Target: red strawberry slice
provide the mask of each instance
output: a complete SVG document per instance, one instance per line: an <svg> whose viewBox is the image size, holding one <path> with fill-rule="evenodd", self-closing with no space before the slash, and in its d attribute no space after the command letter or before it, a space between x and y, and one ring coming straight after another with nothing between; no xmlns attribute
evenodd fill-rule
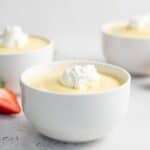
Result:
<svg viewBox="0 0 150 150"><path fill-rule="evenodd" d="M4 88L0 88L0 113L7 114L13 114L18 113L22 110L21 109L18 103L17 99L16 94L15 94L10 90Z"/></svg>

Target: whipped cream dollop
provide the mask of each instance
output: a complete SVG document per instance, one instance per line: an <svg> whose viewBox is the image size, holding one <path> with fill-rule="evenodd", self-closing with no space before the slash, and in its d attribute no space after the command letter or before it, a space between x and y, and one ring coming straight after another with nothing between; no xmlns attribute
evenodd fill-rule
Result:
<svg viewBox="0 0 150 150"><path fill-rule="evenodd" d="M25 45L28 41L28 36L27 34L23 32L22 28L18 26L14 26L10 27L6 27L2 32L0 35L0 45L4 47L21 47Z"/></svg>
<svg viewBox="0 0 150 150"><path fill-rule="evenodd" d="M128 27L130 28L137 29L141 30L139 29L150 28L150 15L146 15L144 16L138 16L131 18L128 22Z"/></svg>
<svg viewBox="0 0 150 150"><path fill-rule="evenodd" d="M100 80L100 75L97 71L94 65L86 65L82 66L80 65L76 65L70 68L66 68L63 73L59 80L61 83L62 84L67 87L74 88L82 90L86 90L88 87L92 87L98 85Z"/></svg>

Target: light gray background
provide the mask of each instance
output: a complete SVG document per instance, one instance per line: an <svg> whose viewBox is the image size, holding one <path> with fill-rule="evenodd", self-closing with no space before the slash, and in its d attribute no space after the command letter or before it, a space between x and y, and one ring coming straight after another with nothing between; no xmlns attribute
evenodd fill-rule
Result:
<svg viewBox="0 0 150 150"><path fill-rule="evenodd" d="M133 15L145 14L149 11L150 5L150 0L0 0L0 28L6 25L20 25L27 31L32 33L36 33L46 35L51 38L55 40L57 47L57 59L72 58L81 58L100 59L101 54L100 49L100 28L102 24L110 21L120 19L127 18Z"/></svg>
<svg viewBox="0 0 150 150"><path fill-rule="evenodd" d="M150 5L150 0L72 0L0 0L0 29L6 25L17 24L23 26L24 29L32 33L37 33L45 35L54 39L57 45L57 53L56 57L59 59L83 58L96 59L101 59L102 57L100 49L100 27L103 23L119 19L127 18L133 15L145 14L149 11ZM131 100L127 117L122 124L120 129L112 136L103 140L84 144L68 144L55 141L42 136L37 133L26 120L23 115L23 114L16 117L4 116L0 115L0 150L112 150L142 150L140 149L149 150L150 148L150 78L133 78L131 90Z"/></svg>

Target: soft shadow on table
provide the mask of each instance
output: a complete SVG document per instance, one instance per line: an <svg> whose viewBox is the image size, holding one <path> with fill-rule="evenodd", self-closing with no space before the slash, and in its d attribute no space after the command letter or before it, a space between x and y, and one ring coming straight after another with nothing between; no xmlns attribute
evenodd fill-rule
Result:
<svg viewBox="0 0 150 150"><path fill-rule="evenodd" d="M22 116L22 114L12 115L10 115L0 114L0 119L5 120L14 120L21 116Z"/></svg>
<svg viewBox="0 0 150 150"><path fill-rule="evenodd" d="M45 142L40 142L35 145L38 147L41 145L42 148L42 143L45 144L43 143L47 144L47 147L51 147L52 149L63 150L63 149L68 150L72 149L73 150L79 150L79 148L82 150L87 149L85 150L90 149L93 147L96 147L94 146L101 143L102 145L104 141L104 139L97 140L88 142L80 143L70 143L59 141L52 139L49 138L39 134L40 138Z"/></svg>
<svg viewBox="0 0 150 150"><path fill-rule="evenodd" d="M133 85L137 85L135 86L144 90L150 90L150 76L146 75L132 75L132 81Z"/></svg>
<svg viewBox="0 0 150 150"><path fill-rule="evenodd" d="M30 150L90 150L95 149L95 148L97 144L99 148L103 146L105 139L97 140L85 143L68 143L55 140L52 139L42 135L36 131L33 127L28 124L24 132L24 136L22 136L21 143L22 147L27 149Z"/></svg>

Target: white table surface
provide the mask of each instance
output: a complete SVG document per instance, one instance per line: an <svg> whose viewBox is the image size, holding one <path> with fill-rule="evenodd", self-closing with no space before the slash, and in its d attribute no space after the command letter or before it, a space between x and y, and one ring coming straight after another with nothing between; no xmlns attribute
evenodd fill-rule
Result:
<svg viewBox="0 0 150 150"><path fill-rule="evenodd" d="M16 117L4 116L0 116L0 150L142 150L142 149L146 150L150 150L150 78L134 77L132 81L131 94L131 100L128 114L126 118L119 129L113 134L109 137L102 140L97 141L88 143L80 144L68 144L56 141L45 137L39 134L33 129L29 123L25 118L23 114Z"/></svg>

